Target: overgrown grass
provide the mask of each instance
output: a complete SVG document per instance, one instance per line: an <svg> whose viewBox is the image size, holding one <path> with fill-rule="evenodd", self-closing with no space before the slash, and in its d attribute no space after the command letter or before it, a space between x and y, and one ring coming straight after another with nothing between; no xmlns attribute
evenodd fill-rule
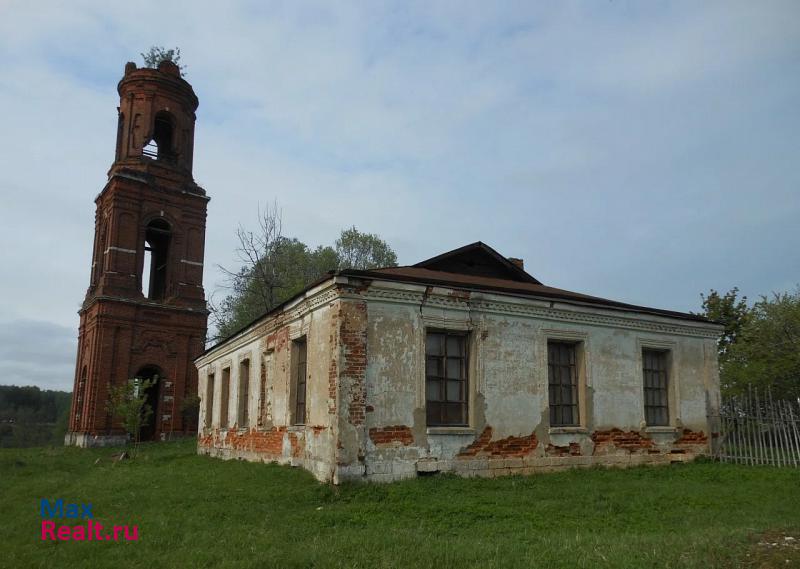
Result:
<svg viewBox="0 0 800 569"><path fill-rule="evenodd" d="M765 532L797 535L800 527L800 470L707 463L623 470L597 469L491 480L442 477L423 478L389 485L347 485L337 488L321 485L301 469L196 457L192 441L175 443L145 445L135 461L111 462L112 450L50 449L0 449L0 504L4 510L0 524L0 565L11 567L341 567L364 568L405 567L566 567L735 567L746 562L757 538ZM139 525L139 542L43 542L40 538L40 499L92 502L95 520L105 526L121 524ZM780 554L775 566L788 567L800 560Z"/></svg>

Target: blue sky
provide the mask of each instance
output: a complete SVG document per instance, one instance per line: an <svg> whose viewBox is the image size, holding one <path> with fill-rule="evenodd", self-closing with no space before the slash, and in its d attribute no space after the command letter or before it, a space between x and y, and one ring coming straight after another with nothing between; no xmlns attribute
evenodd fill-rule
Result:
<svg viewBox="0 0 800 569"><path fill-rule="evenodd" d="M255 225L257 206L277 201L283 212L284 232L312 245L331 244L344 226L382 234L406 265L479 239L506 255L525 258L526 269L546 284L635 303L677 310L699 310L700 292L737 286L750 297L793 288L800 280L800 2L400 2L272 3L144 2L0 2L0 98L5 136L0 137L3 258L0 301L0 382L71 388L79 306L88 283L95 198L103 185L114 151L118 83L126 61L137 61L149 45L180 46L188 77L199 97L194 177L211 195L206 242L205 290L211 295L223 281L215 266L233 264L236 224Z"/></svg>

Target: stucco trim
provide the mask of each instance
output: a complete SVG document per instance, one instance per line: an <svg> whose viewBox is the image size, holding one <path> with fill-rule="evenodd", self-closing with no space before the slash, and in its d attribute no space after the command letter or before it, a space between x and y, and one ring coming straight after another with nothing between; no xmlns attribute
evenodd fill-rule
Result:
<svg viewBox="0 0 800 569"><path fill-rule="evenodd" d="M548 302L505 295L478 293L473 292L469 298L450 294L456 289L444 289L437 287L426 294L423 287L409 285L408 289L386 288L373 284L365 294L369 301L422 305L429 307L439 307L475 313L479 312L505 314L555 321L636 330L664 334L672 334L716 339L719 335L721 327L715 324L695 323L690 324L663 316L654 316L630 312L631 316L622 316L610 313L601 307L587 306L576 307L555 301Z"/></svg>

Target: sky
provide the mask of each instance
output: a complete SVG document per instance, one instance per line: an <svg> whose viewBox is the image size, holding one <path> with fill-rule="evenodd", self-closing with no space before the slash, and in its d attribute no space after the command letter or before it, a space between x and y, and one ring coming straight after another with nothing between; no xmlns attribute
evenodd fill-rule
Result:
<svg viewBox="0 0 800 569"><path fill-rule="evenodd" d="M682 311L699 311L702 291L738 288L750 298L795 288L800 275L800 1L759 1L413 2L112 2L0 0L0 206L0 383L72 389L79 309L88 285L94 223L94 199L103 186L114 155L118 82L128 60L142 64L140 53L152 46L180 47L187 78L199 97L193 177L210 194L204 279L207 295L220 298L224 278L217 266L235 267L236 226L255 227L257 208L276 201L282 211L284 232L312 246L332 244L346 226L381 235L396 251L401 264L410 264L474 241L483 241L507 256L524 258L526 269L544 284L632 303Z"/></svg>

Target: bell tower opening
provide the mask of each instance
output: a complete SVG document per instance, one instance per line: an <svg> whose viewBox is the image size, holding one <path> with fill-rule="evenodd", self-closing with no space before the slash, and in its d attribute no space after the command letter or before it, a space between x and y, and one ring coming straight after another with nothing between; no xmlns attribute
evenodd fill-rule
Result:
<svg viewBox="0 0 800 569"><path fill-rule="evenodd" d="M168 258L171 230L169 224L160 218L149 222L145 235L144 258L142 280L142 292L147 299L158 301L163 300L166 296Z"/></svg>
<svg viewBox="0 0 800 569"><path fill-rule="evenodd" d="M172 162L175 158L174 143L174 120L171 114L166 111L159 111L155 116L153 127L153 133L152 137L147 143L142 150L143 155L162 161Z"/></svg>

